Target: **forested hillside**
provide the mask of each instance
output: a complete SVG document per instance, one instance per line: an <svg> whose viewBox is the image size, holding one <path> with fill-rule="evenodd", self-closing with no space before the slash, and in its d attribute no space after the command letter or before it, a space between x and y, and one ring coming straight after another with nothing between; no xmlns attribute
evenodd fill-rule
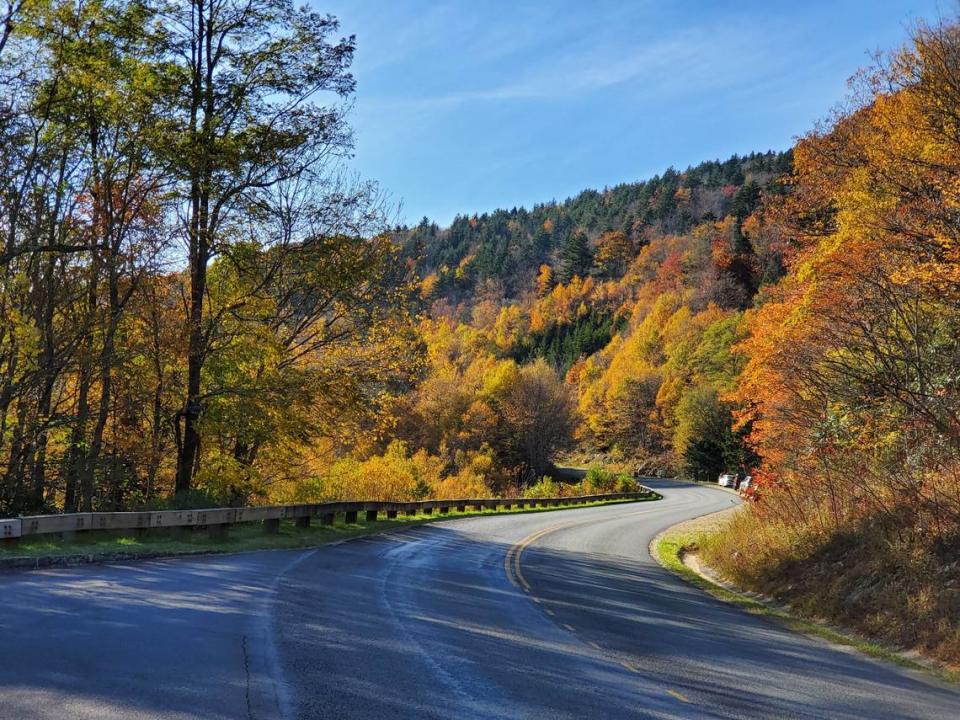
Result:
<svg viewBox="0 0 960 720"><path fill-rule="evenodd" d="M770 152L701 163L680 173L672 168L647 181L619 185L602 191L588 190L562 203L550 202L530 209L516 208L481 215L459 216L443 231L425 217L415 228L402 228L399 234L406 253L417 260L420 272L436 283L435 292L453 302L470 299L480 293L498 293L505 298L515 298L534 287L539 268L545 263L554 267L556 281L567 282L574 276L621 277L631 259L652 234L686 234L703 221L716 220L731 215L743 221L757 206L762 190L767 189L772 179L790 170L790 154ZM598 256L593 263L592 248L597 248Z"/></svg>
<svg viewBox="0 0 960 720"><path fill-rule="evenodd" d="M480 453L488 446L493 486L526 485L551 470L550 462L518 463L495 442L502 424L497 399L488 395L502 376L536 361L545 377L552 373L577 407L571 420L572 434L557 443L577 460L712 478L725 469L747 470L753 458L743 441L746 429L734 429L733 406L726 398L742 363L731 351L745 309L751 306L759 288L778 279L783 271L783 249L777 232L766 225L764 207L785 192L782 179L791 167L791 154L765 153L704 163L682 172L670 170L653 179L598 192L589 190L566 202L458 218L444 231L427 222L399 232L406 253L416 259L422 279L419 294L424 310L420 331L428 347L427 377L406 401L398 433L411 444L456 463L456 452ZM457 409L454 413L440 411L444 404Z"/></svg>

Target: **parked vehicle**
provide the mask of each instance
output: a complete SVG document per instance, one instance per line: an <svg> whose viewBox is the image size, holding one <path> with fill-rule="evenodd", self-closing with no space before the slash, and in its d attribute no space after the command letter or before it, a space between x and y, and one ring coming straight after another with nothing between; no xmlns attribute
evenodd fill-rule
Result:
<svg viewBox="0 0 960 720"><path fill-rule="evenodd" d="M735 474L729 473L724 473L719 476L718 483L721 487L735 489L737 482L737 478Z"/></svg>

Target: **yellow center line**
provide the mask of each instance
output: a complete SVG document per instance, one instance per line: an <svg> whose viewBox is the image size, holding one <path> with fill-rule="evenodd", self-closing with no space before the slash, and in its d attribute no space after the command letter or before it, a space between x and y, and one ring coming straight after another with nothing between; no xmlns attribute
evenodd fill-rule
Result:
<svg viewBox="0 0 960 720"><path fill-rule="evenodd" d="M528 536L512 546L506 553L504 561L504 566L507 577L514 585L520 587L529 592L531 587L523 575L520 563L520 557L524 549L541 537L545 535L568 525L572 523L561 523L540 530Z"/></svg>
<svg viewBox="0 0 960 720"><path fill-rule="evenodd" d="M559 530L596 521L596 517L590 519L561 523L537 531L519 541L509 548L504 557L504 568L507 578L515 587L522 588L535 603L542 604L541 599L533 595L531 586L524 577L521 564L521 557L524 550L542 537ZM684 694L672 689L666 689L669 695L685 703L691 702ZM640 668L629 662L620 660L619 664L632 673L641 674ZM605 519L612 519L655 512L655 509L643 511L619 514ZM600 645L594 641L590 640L586 643L599 652L604 652ZM576 632L573 627L565 623L560 623L566 630L572 633ZM544 612L551 616L555 616L555 612L549 608L544 607Z"/></svg>
<svg viewBox="0 0 960 720"><path fill-rule="evenodd" d="M546 535L562 529L596 522L596 517L574 521L562 522L537 531L519 541L509 548L504 559L504 570L509 581L516 587L522 587L525 591L530 592L531 588L523 575L520 561L523 551L533 543ZM619 513L603 520L647 514L658 511L659 507L645 510Z"/></svg>

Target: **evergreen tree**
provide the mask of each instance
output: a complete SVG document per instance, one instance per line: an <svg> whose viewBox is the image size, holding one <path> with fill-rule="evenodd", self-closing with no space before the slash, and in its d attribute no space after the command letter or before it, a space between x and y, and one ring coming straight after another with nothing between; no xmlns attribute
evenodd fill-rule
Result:
<svg viewBox="0 0 960 720"><path fill-rule="evenodd" d="M560 277L562 282L567 283L575 276L584 277L588 276L593 263L593 254L587 237L582 231L574 231L568 238L561 251L560 264Z"/></svg>

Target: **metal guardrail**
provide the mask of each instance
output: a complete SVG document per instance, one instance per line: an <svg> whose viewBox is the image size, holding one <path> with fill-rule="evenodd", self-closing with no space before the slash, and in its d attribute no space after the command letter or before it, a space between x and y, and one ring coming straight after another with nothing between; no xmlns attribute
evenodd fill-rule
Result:
<svg viewBox="0 0 960 720"><path fill-rule="evenodd" d="M400 513L412 517L420 514L449 513L451 508L463 513L468 507L475 511L580 505L600 501L631 500L649 497L654 492L643 486L639 492L602 494L583 496L535 498L501 498L433 500L410 502L360 501L257 507L151 511L147 512L96 512L30 516L0 520L0 540L14 542L23 537L54 534L69 537L79 532L104 530L113 531L142 531L164 529L206 529L213 536L223 536L229 527L234 524L260 522L268 533L278 532L281 520L293 520L298 527L309 527L313 518L319 519L321 525L333 525L338 514L342 514L346 523L356 523L361 511L368 522L376 520L382 513L388 518L396 518Z"/></svg>

